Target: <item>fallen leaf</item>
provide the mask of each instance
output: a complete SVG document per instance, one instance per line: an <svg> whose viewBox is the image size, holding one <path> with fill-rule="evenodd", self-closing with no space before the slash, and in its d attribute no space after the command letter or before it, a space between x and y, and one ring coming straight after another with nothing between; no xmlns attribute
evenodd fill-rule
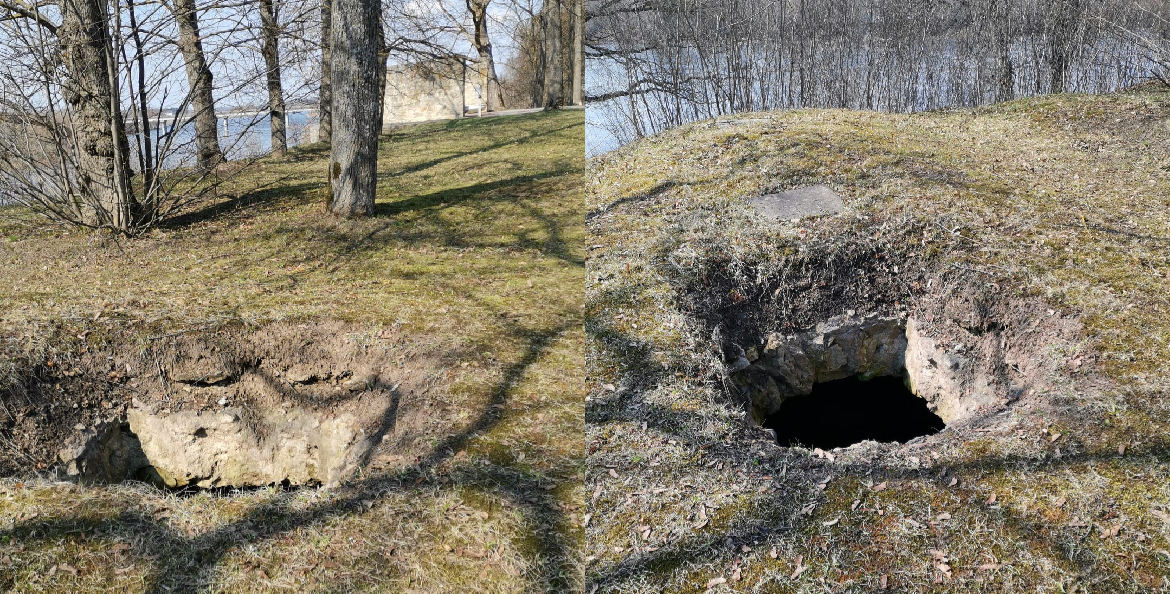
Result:
<svg viewBox="0 0 1170 594"><path fill-rule="evenodd" d="M117 575L121 575L131 572L134 566L126 566L128 567L118 568L113 572Z"/></svg>
<svg viewBox="0 0 1170 594"><path fill-rule="evenodd" d="M616 391L616 387L612 384L606 384L602 387L607 391L613 392Z"/></svg>
<svg viewBox="0 0 1170 594"><path fill-rule="evenodd" d="M619 478L618 475L615 470L611 468L612 469L608 469L608 475L613 478Z"/></svg>
<svg viewBox="0 0 1170 594"><path fill-rule="evenodd" d="M741 577L741 570L737 564L732 570L731 579L734 583L740 581Z"/></svg>
<svg viewBox="0 0 1170 594"><path fill-rule="evenodd" d="M803 565L803 556L799 554L796 560L796 567L795 571L791 574L790 579L795 579L799 577L806 569Z"/></svg>
<svg viewBox="0 0 1170 594"><path fill-rule="evenodd" d="M69 573L75 576L78 574L78 570L74 567L68 564L61 564L58 566L61 571Z"/></svg>
<svg viewBox="0 0 1170 594"><path fill-rule="evenodd" d="M883 482L876 485L871 489L875 492L879 492L885 490L887 487L887 482Z"/></svg>
<svg viewBox="0 0 1170 594"><path fill-rule="evenodd" d="M1051 434L1050 440L1049 438L1050 443L1054 442L1059 439L1062 435L1062 433L1058 432Z"/></svg>
<svg viewBox="0 0 1170 594"><path fill-rule="evenodd" d="M1151 509L1151 513L1156 517L1160 519L1165 523L1170 524L1170 513L1160 510L1155 509Z"/></svg>
<svg viewBox="0 0 1170 594"><path fill-rule="evenodd" d="M776 547L772 547L769 553L770 558L775 559L779 558L778 557L778 553Z"/></svg>
<svg viewBox="0 0 1170 594"><path fill-rule="evenodd" d="M698 514L700 522L693 527L693 529L699 529L704 527L708 524L709 520L705 511L705 507L701 505L699 509L699 514Z"/></svg>
<svg viewBox="0 0 1170 594"><path fill-rule="evenodd" d="M994 493L992 493L986 501L986 505L993 505L996 501L998 496Z"/></svg>
<svg viewBox="0 0 1170 594"><path fill-rule="evenodd" d="M990 563L984 564L978 566L978 571L993 571L998 569L999 565L995 563Z"/></svg>
<svg viewBox="0 0 1170 594"><path fill-rule="evenodd" d="M1122 526L1118 524L1108 528L1102 526L1098 526L1101 532L1101 538L1105 539L1117 536L1121 530Z"/></svg>
<svg viewBox="0 0 1170 594"><path fill-rule="evenodd" d="M1063 496L1061 496L1054 502L1054 506L1058 508L1060 508L1064 506L1067 501L1067 497Z"/></svg>
<svg viewBox="0 0 1170 594"><path fill-rule="evenodd" d="M940 514L936 517L937 522L938 521L945 521L951 519L951 514L945 512Z"/></svg>
<svg viewBox="0 0 1170 594"><path fill-rule="evenodd" d="M827 527L833 526L839 522L839 518L838 518L828 521L822 522L823 525Z"/></svg>
<svg viewBox="0 0 1170 594"><path fill-rule="evenodd" d="M723 577L719 576L721 577L711 578L706 584L706 588L709 589L714 587L714 586L726 583L727 580Z"/></svg>
<svg viewBox="0 0 1170 594"><path fill-rule="evenodd" d="M1120 444L1118 448L1118 454L1124 456L1126 449L1126 444Z"/></svg>
<svg viewBox="0 0 1170 594"><path fill-rule="evenodd" d="M591 520L592 514L588 513L583 516L583 520L581 526L586 528L589 524Z"/></svg>
<svg viewBox="0 0 1170 594"><path fill-rule="evenodd" d="M858 507L860 503L860 500L854 500L851 505L851 511L855 511Z"/></svg>
<svg viewBox="0 0 1170 594"><path fill-rule="evenodd" d="M947 486L949 487L953 487L957 485L958 483L958 479L954 477L953 477Z"/></svg>
<svg viewBox="0 0 1170 594"><path fill-rule="evenodd" d="M887 589L888 585L888 576L884 574L880 576L880 589L884 590Z"/></svg>

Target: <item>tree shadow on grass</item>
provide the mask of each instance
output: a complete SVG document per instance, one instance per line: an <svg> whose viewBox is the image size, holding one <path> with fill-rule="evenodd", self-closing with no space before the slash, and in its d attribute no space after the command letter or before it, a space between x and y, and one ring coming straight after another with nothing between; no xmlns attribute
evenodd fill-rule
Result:
<svg viewBox="0 0 1170 594"><path fill-rule="evenodd" d="M138 511L126 511L111 519L40 517L14 522L13 528L0 531L0 540L25 545L36 543L56 543L64 539L114 539L148 544L150 549L141 552L155 564L146 579L145 593L181 592L190 593L209 591L214 571L224 556L245 546L272 541L301 528L323 526L333 519L362 512L388 494L425 496L435 489L477 488L504 498L523 515L529 532L522 537L535 570L533 590L561 592L570 589L575 565L571 548L557 535L565 533L568 524L554 495L546 491L539 475L494 464L457 466L444 476L449 480L440 485L436 480L440 465L450 460L475 435L495 427L504 417L500 410L514 386L572 325L564 324L553 328L525 332L526 347L521 359L507 367L481 412L464 430L439 442L428 456L409 469L356 479L339 487L334 500L291 512L286 508L295 502L295 492L278 493L270 500L248 511L244 517L214 530L192 537L182 534L156 518ZM143 556L133 560L141 564Z"/></svg>
<svg viewBox="0 0 1170 594"><path fill-rule="evenodd" d="M584 258L572 251L564 238L565 217L550 214L538 204L540 194L555 190L558 181L565 176L566 172L551 172L483 183L410 197L402 200L377 204L374 217L367 223L371 226L359 234L348 228L328 229L323 242L331 255L325 263L328 270L336 272L352 259L392 240L408 244L435 245L456 249L502 247L536 250L577 267L584 267ZM514 206L523 210L514 218L534 220L548 237L532 238L532 233L522 233L515 229L488 229L492 234L510 231L519 236L517 240L504 242L477 236L473 230L444 219L443 212L450 208L464 205L481 208L481 214L492 215L487 207L494 204ZM402 225L404 215L416 217L410 226Z"/></svg>
<svg viewBox="0 0 1170 594"><path fill-rule="evenodd" d="M502 139L483 146L474 146L440 157L405 166L399 169L387 171L378 171L379 178L399 176L422 171L454 160L481 155L510 146L534 142L541 138L551 136L584 126L584 121L554 128L541 130L527 130L525 134L515 137ZM477 124L477 127L484 128L494 127L510 130L514 127L509 125L508 118L490 118L498 121ZM394 135L382 138L386 143L381 147L393 149ZM542 111L540 117L545 117Z"/></svg>
<svg viewBox="0 0 1170 594"><path fill-rule="evenodd" d="M191 227L201 223L220 220L229 216L256 219L260 218L283 205L306 202L325 187L322 182L302 181L294 184L294 176L286 176L277 182L273 182L264 187L229 198L205 202L202 206L164 220L157 226L162 229L177 230Z"/></svg>
<svg viewBox="0 0 1170 594"><path fill-rule="evenodd" d="M323 162L321 172L307 177L304 171L283 175L274 180L265 182L232 197L213 199L162 222L159 227L166 229L179 229L231 215L255 217L269 210L260 207L319 200L323 202L327 184L325 164ZM377 173L380 180L419 172L449 162L467 158L473 159L469 166L481 163L476 158L504 148L534 142L584 126L583 121L548 129L543 121L546 116L539 112L519 122L506 118L490 118L481 122L468 123L463 120L455 120L443 127L450 129L464 126L471 133L485 133L496 127L507 137L484 144L473 141L465 148L437 158L424 160L397 168L383 168ZM263 161L263 166L270 168L325 159L329 155L328 145L318 144L295 148L287 159ZM382 151L399 149L395 144L409 140L418 145L424 140L417 134L391 131L381 137ZM572 172L558 170L541 176L565 175ZM535 125L535 129L516 130L518 125ZM507 179L492 184L507 185Z"/></svg>

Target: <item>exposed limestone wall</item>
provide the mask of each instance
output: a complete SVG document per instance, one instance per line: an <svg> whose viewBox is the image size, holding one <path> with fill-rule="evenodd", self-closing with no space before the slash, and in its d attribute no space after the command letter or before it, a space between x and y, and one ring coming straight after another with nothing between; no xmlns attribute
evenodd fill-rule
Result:
<svg viewBox="0 0 1170 594"><path fill-rule="evenodd" d="M163 482L170 487L194 486L201 487L243 486L288 483L293 485L316 484L334 484L355 470L375 442L351 415L321 418L312 412L296 408L265 412L261 418L245 422L243 409L230 408L214 413L187 411L159 413L135 408L128 412L130 427L141 441L142 450Z"/></svg>
<svg viewBox="0 0 1170 594"><path fill-rule="evenodd" d="M476 102L474 96L466 96L469 89L467 71L461 62L434 61L430 62L390 67L387 72L385 103L383 113L384 125L432 120L461 118L466 104Z"/></svg>
<svg viewBox="0 0 1170 594"><path fill-rule="evenodd" d="M769 334L761 345L749 347L732 367L734 382L750 396L752 416L759 422L778 410L782 402L789 397L810 393L815 383L831 381L857 375L867 378L902 374L906 349L905 325L901 319L874 316L862 317L851 315L836 317L819 324L811 331L795 335Z"/></svg>
<svg viewBox="0 0 1170 594"><path fill-rule="evenodd" d="M1018 389L1007 385L999 333L990 333L973 339L972 343L944 348L923 332L913 319L847 315L830 318L810 331L793 335L769 334L758 344L742 350L730 367L733 381L750 402L752 418L759 422L776 412L787 398L812 392L813 384L856 376L867 379L879 376L902 376L913 393L927 400L928 407L948 423L1003 405Z"/></svg>

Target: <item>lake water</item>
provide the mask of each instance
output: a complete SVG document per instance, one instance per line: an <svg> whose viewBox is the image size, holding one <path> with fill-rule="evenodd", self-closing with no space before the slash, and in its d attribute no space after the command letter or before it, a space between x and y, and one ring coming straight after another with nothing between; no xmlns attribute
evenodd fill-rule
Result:
<svg viewBox="0 0 1170 594"><path fill-rule="evenodd" d="M228 117L219 119L219 140L221 148L229 161L263 155L271 150L271 135L270 118L266 114ZM154 130L151 135L152 145L157 157L157 151L169 141L170 145L163 161L163 167L167 169L194 165L196 161L196 150L194 124L189 122L177 130ZM286 112L286 139L289 147L315 141L316 117L311 111ZM132 160L137 168L137 158L140 149L136 134L132 134L129 139L132 146Z"/></svg>
<svg viewBox="0 0 1170 594"><path fill-rule="evenodd" d="M674 68L691 73L686 77L697 82L679 95L641 88L639 93L587 104L586 131L587 155L595 156L636 140L686 123L739 112L806 107L864 109L893 112L908 112L989 104L996 100L998 80L993 61L986 56L966 54L946 42L936 44L920 58L893 66L884 61L870 59L879 52L862 50L852 53L813 51L808 60L811 74L805 89L800 88L800 79L790 75L802 67L781 56L762 55L742 58L752 66L738 85L743 90L731 96L720 92L730 85L725 81L712 82L699 68L702 63L696 52L679 51L672 58ZM1127 44L1106 41L1090 48L1069 68L1069 92L1109 93L1147 80L1153 63ZM585 94L594 96L621 91L637 80L669 80L673 71L654 53L634 55L641 70L630 73L615 59L592 59L586 66ZM1032 54L1033 46L1020 39L1013 49L1014 74L1011 88L1016 98L1046 93L1049 74Z"/></svg>

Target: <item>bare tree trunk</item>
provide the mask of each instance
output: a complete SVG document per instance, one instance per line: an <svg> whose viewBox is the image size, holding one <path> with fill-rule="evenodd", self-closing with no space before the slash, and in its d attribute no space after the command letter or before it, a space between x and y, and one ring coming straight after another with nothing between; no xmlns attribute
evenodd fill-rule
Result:
<svg viewBox="0 0 1170 594"><path fill-rule="evenodd" d="M102 0L61 0L60 7L63 22L57 30L63 64L68 72L63 88L65 98L70 107L76 144L77 185L81 193L83 224L104 227L124 232L132 231L139 215L139 207L131 192L128 142L118 94L112 92L114 79L112 42L107 28L108 18Z"/></svg>
<svg viewBox="0 0 1170 594"><path fill-rule="evenodd" d="M332 135L332 93L331 70L331 49L332 0L322 0L321 17L321 50L322 54L320 87L319 96L319 129L318 142L330 142Z"/></svg>
<svg viewBox="0 0 1170 594"><path fill-rule="evenodd" d="M547 65L545 45L546 39L543 15L535 15L529 20L531 37L534 41L535 46L529 54L532 62L534 74L529 91L532 106L542 106L544 102L545 88L545 83L547 79Z"/></svg>
<svg viewBox="0 0 1170 594"><path fill-rule="evenodd" d="M274 0L259 0L262 24L263 45L262 54L265 61L267 87L269 98L271 151L275 155L282 157L287 154L285 108L282 89L279 55L279 26Z"/></svg>
<svg viewBox="0 0 1170 594"><path fill-rule="evenodd" d="M545 109L553 109L561 106L563 102L563 83L561 37L561 0L551 0L545 6L543 17L543 24L545 36L545 42L542 53L544 57L545 65L544 100L543 105Z"/></svg>
<svg viewBox="0 0 1170 594"><path fill-rule="evenodd" d="M572 0L573 4L573 68L572 91L572 104L577 105L583 105L583 80L585 68L583 50L583 0Z"/></svg>
<svg viewBox="0 0 1170 594"><path fill-rule="evenodd" d="M388 64L388 60L390 52L388 44L386 44L384 27L380 17L378 21L377 38L378 48L378 97L379 97L376 128L380 134L383 128L387 86Z"/></svg>
<svg viewBox="0 0 1170 594"><path fill-rule="evenodd" d="M198 166L207 171L223 162L223 156L218 140L218 121L215 111L213 93L213 76L206 60L202 45L195 2L194 0L174 0L173 8L179 31L178 46L184 57L187 77L190 88L190 103L195 113L194 124L196 136Z"/></svg>
<svg viewBox="0 0 1170 594"><path fill-rule="evenodd" d="M1081 22L1083 6L1080 0L1052 0L1048 16L1053 20L1049 38L1049 54L1051 74L1051 93L1057 93L1065 92L1068 87L1068 73L1076 48L1076 36Z"/></svg>
<svg viewBox="0 0 1170 594"><path fill-rule="evenodd" d="M373 213L376 194L376 171L380 116L378 112L379 96L380 5L379 0L334 0L332 30L333 61L331 75L333 94L332 112L336 125L333 135L329 173L331 194L330 209L336 215L346 217L365 216Z"/></svg>
<svg viewBox="0 0 1170 594"><path fill-rule="evenodd" d="M472 20L474 31L472 40L478 56L476 70L481 75L483 92L487 111L492 111L505 106L495 67L493 51L487 27L488 16L487 11L491 0L466 0L466 5Z"/></svg>
<svg viewBox="0 0 1170 594"><path fill-rule="evenodd" d="M148 203L155 187L154 162L148 104L145 57L134 0L127 0L127 8L126 12L131 29L131 38L134 42L136 59L134 64L137 68L137 90L131 84L131 94L136 95L138 119L136 123L139 128L138 137L140 141L139 167L142 178L142 195ZM125 45L121 48L125 57ZM130 59L124 58L128 64Z"/></svg>

